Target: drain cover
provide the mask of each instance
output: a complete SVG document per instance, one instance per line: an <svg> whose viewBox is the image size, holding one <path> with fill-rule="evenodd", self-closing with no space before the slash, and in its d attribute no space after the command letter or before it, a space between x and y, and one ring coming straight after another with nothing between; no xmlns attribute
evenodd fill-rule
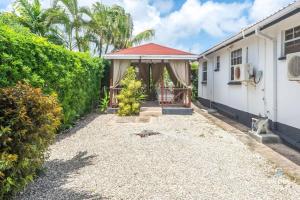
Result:
<svg viewBox="0 0 300 200"><path fill-rule="evenodd" d="M160 133L159 132L155 132L151 130L145 130L141 131L142 132L135 134L137 135L141 137L141 138L150 136L155 135L159 135Z"/></svg>

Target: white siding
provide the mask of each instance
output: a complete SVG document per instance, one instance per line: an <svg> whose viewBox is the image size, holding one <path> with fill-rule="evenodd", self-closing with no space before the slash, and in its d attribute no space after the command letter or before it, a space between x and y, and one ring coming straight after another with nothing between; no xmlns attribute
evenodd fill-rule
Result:
<svg viewBox="0 0 300 200"><path fill-rule="evenodd" d="M277 75L278 79L277 96L278 103L277 107L278 113L277 121L284 124L300 129L300 83L287 80L287 60L279 61L276 57L274 60L273 46L273 42L255 35L252 36L235 43L230 48L224 48L207 56L208 62L208 78L207 85L202 85L202 71L201 66L203 61L200 62L199 79L199 97L205 98L215 102L223 104L242 111L257 115L266 116L274 121L274 80L273 72L276 61L278 66ZM230 78L230 52L239 48L243 48L243 63L246 63L246 50L248 46L248 63L253 65L256 71L263 71L263 75L261 81L256 85L228 85ZM297 14L269 28L263 32L277 39L278 58L281 56L282 38L282 32L286 29L300 25L300 14ZM220 71L214 72L216 56L220 56L221 62Z"/></svg>

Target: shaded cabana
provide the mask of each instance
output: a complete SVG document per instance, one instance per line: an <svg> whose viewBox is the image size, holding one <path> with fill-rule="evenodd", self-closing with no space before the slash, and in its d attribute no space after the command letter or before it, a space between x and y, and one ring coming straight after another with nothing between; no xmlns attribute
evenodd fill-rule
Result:
<svg viewBox="0 0 300 200"><path fill-rule="evenodd" d="M138 77L142 82L147 93L148 100L155 101L162 106L168 106L191 107L191 71L190 62L196 60L197 60L197 55L175 49L170 48L156 44L152 43L121 50L105 55L106 59L112 60L112 65L110 73L110 107L118 107L117 95L121 89L120 82L129 66L133 66L136 67ZM173 86L165 85L164 75L166 71Z"/></svg>

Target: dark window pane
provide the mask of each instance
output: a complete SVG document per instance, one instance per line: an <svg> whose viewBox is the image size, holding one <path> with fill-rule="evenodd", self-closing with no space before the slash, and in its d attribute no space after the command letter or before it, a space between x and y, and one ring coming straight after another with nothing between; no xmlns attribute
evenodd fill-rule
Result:
<svg viewBox="0 0 300 200"><path fill-rule="evenodd" d="M295 28L294 31L294 36L295 38L300 37L300 26L299 26Z"/></svg>
<svg viewBox="0 0 300 200"><path fill-rule="evenodd" d="M231 67L231 80L234 80L234 67Z"/></svg>
<svg viewBox="0 0 300 200"><path fill-rule="evenodd" d="M220 56L217 56L217 58L216 69L219 70L220 66Z"/></svg>
<svg viewBox="0 0 300 200"><path fill-rule="evenodd" d="M297 40L285 43L285 54L295 53L296 52L300 52L300 39Z"/></svg>
<svg viewBox="0 0 300 200"><path fill-rule="evenodd" d="M238 57L241 57L242 55L242 50L240 48L238 51Z"/></svg>
<svg viewBox="0 0 300 200"><path fill-rule="evenodd" d="M285 31L285 40L288 40L293 39L293 29L288 29L290 30Z"/></svg>
<svg viewBox="0 0 300 200"><path fill-rule="evenodd" d="M203 81L207 81L207 72L203 72Z"/></svg>
<svg viewBox="0 0 300 200"><path fill-rule="evenodd" d="M242 64L242 57L239 57L238 60L238 64Z"/></svg>

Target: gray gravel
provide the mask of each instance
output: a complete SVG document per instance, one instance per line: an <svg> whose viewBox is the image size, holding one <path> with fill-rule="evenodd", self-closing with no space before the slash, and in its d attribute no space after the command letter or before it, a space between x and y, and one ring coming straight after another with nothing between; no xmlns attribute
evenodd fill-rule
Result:
<svg viewBox="0 0 300 200"><path fill-rule="evenodd" d="M224 131L213 124L201 115L196 113L191 116L164 116L153 118L147 123L137 122L133 119L121 120L116 115L96 115L87 123L67 134L61 136L55 144L51 146L49 159L45 165L47 171L24 191L17 199L125 199L273 199L300 199L300 186L288 179L260 155L253 152L229 133ZM144 130L150 130L161 133L144 137L137 136Z"/></svg>

